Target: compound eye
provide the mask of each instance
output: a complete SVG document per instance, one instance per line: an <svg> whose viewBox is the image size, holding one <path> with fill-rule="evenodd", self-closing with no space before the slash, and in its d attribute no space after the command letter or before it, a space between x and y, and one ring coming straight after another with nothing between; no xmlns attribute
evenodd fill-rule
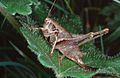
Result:
<svg viewBox="0 0 120 78"><path fill-rule="evenodd" d="M50 24L51 22L49 20L45 20L45 24Z"/></svg>

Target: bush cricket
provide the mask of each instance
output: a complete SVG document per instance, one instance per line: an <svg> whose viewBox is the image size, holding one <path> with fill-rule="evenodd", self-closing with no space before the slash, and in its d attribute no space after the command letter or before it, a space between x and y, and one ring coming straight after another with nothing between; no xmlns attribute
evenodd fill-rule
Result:
<svg viewBox="0 0 120 78"><path fill-rule="evenodd" d="M106 34L110 31L108 30L110 29L106 28L100 31L96 32L92 32L85 34L74 34L70 33L59 24L54 20L50 18L48 18L48 15L44 22L43 27L35 28L29 28L32 30L41 30L46 40L48 40L48 41L52 46L52 47L50 54L51 58L54 51L54 49L58 49L63 55L61 57L59 61L60 65L62 63L62 59L65 57L66 57L78 64L82 68L89 71L93 71L97 69L98 68L91 67L85 64L84 63L81 58L82 57L86 54L84 53L81 51L80 52L79 46L83 45L81 44L85 44L85 43L95 39L104 35L105 34ZM50 14L50 12L56 0L55 0L48 14Z"/></svg>
<svg viewBox="0 0 120 78"><path fill-rule="evenodd" d="M65 57L66 57L78 64L84 69L90 71L96 70L97 69L89 66L88 66L85 64L84 63L81 59L81 57L84 57L82 56L86 54L84 53L79 50L79 46L83 45L81 44L85 44L85 43L95 39L104 35L105 34L106 34L110 31L108 30L110 29L106 28L100 31L96 32L92 32L85 34L74 34L70 33L66 30L54 20L50 18L46 18L43 27L37 28L31 28L34 30L41 30L46 40L48 40L48 41L52 46L51 52L50 53L51 58L54 51L54 49L58 49L63 55L63 57L62 55L59 62L60 64L62 63L62 59Z"/></svg>

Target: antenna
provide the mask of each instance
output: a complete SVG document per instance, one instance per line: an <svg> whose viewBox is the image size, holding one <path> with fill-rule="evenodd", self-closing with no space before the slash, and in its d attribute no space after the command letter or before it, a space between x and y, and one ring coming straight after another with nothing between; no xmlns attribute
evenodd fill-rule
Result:
<svg viewBox="0 0 120 78"><path fill-rule="evenodd" d="M53 0L55 1L53 2L51 7L48 13L47 17L49 17L54 5L56 1L57 0Z"/></svg>

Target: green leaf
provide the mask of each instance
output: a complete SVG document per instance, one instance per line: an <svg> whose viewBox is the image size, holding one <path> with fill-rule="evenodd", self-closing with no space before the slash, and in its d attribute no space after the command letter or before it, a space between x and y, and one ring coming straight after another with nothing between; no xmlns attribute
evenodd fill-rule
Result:
<svg viewBox="0 0 120 78"><path fill-rule="evenodd" d="M54 54L53 57L49 57L49 53L51 49L51 47L47 41L46 41L41 33L37 31L31 31L26 27L28 27L27 24L24 24L22 23L24 27L21 28L21 31L26 39L29 45L28 47L38 56L38 61L39 59L40 63L46 67L51 68L53 69L55 73L57 78L62 78L68 76L79 78L89 78L98 73L103 73L108 74L115 75L119 76L120 74L120 67L119 65L120 57L115 57L113 58L106 56L101 52L97 49L96 48L93 44L92 42L87 43L82 46L80 46L81 51L86 53L86 54L82 59L84 62L86 64L93 67L98 68L98 70L96 71L86 71L79 67L79 65L78 65L72 61L68 59L67 58L63 59L63 66L60 66L59 63L59 58L61 55L61 54L58 50L54 50ZM65 25L65 28L71 32L78 33L76 32L80 32L78 28L80 27L78 26L73 26L77 24L77 22L74 21L79 19L75 18L70 23L72 24L69 24L65 23L65 20L66 22L68 18L64 18L64 20L62 19L58 21L64 22L63 24ZM69 16L70 20L74 17L70 18ZM80 22L78 23L79 25L80 23Z"/></svg>
<svg viewBox="0 0 120 78"><path fill-rule="evenodd" d="M28 28L23 27L22 26L21 31L28 42L30 50L31 49L36 55L37 53L38 59L42 65L43 64L45 67L52 68L55 72L55 73L58 78L62 78L66 76L72 76L79 77L83 72L86 76L87 77L82 77L84 78L88 77L88 78L92 76L95 72L89 72L85 71L82 69L76 64L70 60L66 58L63 60L63 66L59 66L59 58L61 55L58 50L55 50L54 53L53 57L49 57L49 53L51 48L49 44L46 42L41 34L38 34L38 32L32 32L27 29ZM71 71L73 70L75 71L73 72ZM70 74L73 73L74 73L75 74ZM77 69L75 70L73 69ZM82 73L80 73L81 71Z"/></svg>
<svg viewBox="0 0 120 78"><path fill-rule="evenodd" d="M32 13L31 6L29 6L36 2L38 1L36 0L0 0L0 2L1 6L5 8L8 12L14 15L17 13L24 15L27 15Z"/></svg>
<svg viewBox="0 0 120 78"><path fill-rule="evenodd" d="M120 1L118 0L112 0L114 1L120 4Z"/></svg>

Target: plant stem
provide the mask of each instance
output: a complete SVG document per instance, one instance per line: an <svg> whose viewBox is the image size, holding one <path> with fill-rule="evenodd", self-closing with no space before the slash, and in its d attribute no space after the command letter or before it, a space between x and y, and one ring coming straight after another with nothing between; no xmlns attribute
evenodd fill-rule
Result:
<svg viewBox="0 0 120 78"><path fill-rule="evenodd" d="M74 13L67 0L64 0L67 6L71 13L71 14L75 14Z"/></svg>
<svg viewBox="0 0 120 78"><path fill-rule="evenodd" d="M103 38L102 35L100 38L101 50L104 54L105 53L104 50ZM101 30L101 26L99 26L99 30Z"/></svg>
<svg viewBox="0 0 120 78"><path fill-rule="evenodd" d="M66 14L68 14L70 13L63 8L57 4L54 4L55 5L53 6L57 8ZM54 3L52 1L48 0L43 0L46 2L50 4L52 4Z"/></svg>
<svg viewBox="0 0 120 78"><path fill-rule="evenodd" d="M2 23L1 24L0 30L2 30L4 24L6 20L7 14L6 15L4 18Z"/></svg>

